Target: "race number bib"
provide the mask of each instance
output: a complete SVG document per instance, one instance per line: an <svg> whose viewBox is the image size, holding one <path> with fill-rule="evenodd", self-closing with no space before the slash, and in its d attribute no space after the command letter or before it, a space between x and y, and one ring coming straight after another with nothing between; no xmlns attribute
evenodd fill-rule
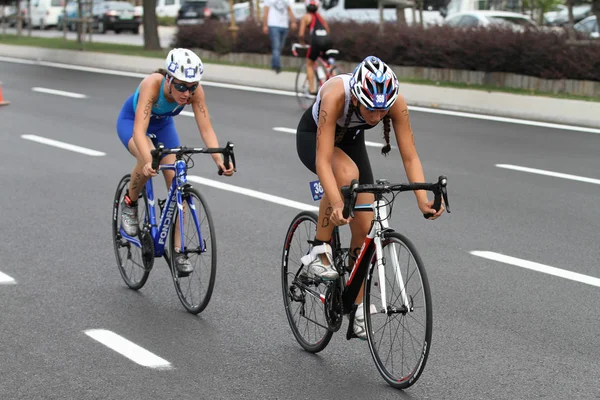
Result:
<svg viewBox="0 0 600 400"><path fill-rule="evenodd" d="M324 191L319 180L309 182L309 184L311 191L312 197L314 201L317 201L321 199L324 193Z"/></svg>

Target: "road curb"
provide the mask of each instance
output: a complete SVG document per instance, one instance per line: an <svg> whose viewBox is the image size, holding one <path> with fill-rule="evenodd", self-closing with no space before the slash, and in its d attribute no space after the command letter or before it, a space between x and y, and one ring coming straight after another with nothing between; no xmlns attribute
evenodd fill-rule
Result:
<svg viewBox="0 0 600 400"><path fill-rule="evenodd" d="M446 88L427 85L401 83L401 91L409 106L416 106L505 117L598 128L600 124L600 102L572 100L465 89ZM5 45L0 44L0 56L19 58L37 61L60 63L94 68L118 70L124 72L149 73L163 66L163 60L157 58L34 47L27 46ZM296 73L284 72L277 74L269 70L245 67L205 63L205 81L242 85L281 90L293 91Z"/></svg>

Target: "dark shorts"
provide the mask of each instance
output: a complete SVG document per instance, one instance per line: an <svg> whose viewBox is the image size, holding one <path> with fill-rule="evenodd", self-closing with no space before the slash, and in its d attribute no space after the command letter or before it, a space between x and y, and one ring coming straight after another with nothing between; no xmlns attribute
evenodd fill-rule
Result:
<svg viewBox="0 0 600 400"><path fill-rule="evenodd" d="M314 36L311 41L311 46L307 53L307 58L315 62L317 58L328 50L332 48L332 39L328 36L324 36L320 37L318 36Z"/></svg>
<svg viewBox="0 0 600 400"><path fill-rule="evenodd" d="M374 179L364 139L364 130L359 130L356 134L349 129L344 138L334 145L336 146L351 158L358 168L359 172L359 182L362 184L370 184L374 183ZM298 155L303 164L311 171L316 174L316 140L317 126L312 116L312 110L310 107L303 115L297 128L296 142Z"/></svg>

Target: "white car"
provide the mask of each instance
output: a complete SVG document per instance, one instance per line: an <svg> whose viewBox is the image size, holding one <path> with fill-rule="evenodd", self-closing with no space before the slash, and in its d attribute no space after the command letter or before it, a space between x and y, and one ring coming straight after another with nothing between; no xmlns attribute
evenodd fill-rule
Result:
<svg viewBox="0 0 600 400"><path fill-rule="evenodd" d="M460 12L452 14L445 19L445 24L453 27L462 28L487 27L502 26L510 28L517 31L520 31L526 28L538 29L538 26L529 16L513 12L495 11L489 11L481 10L477 11Z"/></svg>
<svg viewBox="0 0 600 400"><path fill-rule="evenodd" d="M597 18L594 14L591 16L587 17L573 26L576 31L586 34L590 38L596 39L600 38L600 34L599 29Z"/></svg>

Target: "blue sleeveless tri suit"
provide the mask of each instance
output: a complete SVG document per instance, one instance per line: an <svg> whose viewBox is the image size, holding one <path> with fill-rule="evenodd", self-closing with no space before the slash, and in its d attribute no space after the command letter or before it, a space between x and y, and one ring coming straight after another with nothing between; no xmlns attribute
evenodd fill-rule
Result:
<svg viewBox="0 0 600 400"><path fill-rule="evenodd" d="M167 148L172 148L180 146L180 142L174 124L173 117L177 115L186 107L179 105L175 102L169 102L164 95L164 86L167 78L163 78L159 93L159 97L152 107L150 120L147 132L156 135L155 143L160 142ZM139 95L139 85L136 90L125 102L118 117L116 127L118 135L124 146L128 149L128 142L132 138L135 116Z"/></svg>

